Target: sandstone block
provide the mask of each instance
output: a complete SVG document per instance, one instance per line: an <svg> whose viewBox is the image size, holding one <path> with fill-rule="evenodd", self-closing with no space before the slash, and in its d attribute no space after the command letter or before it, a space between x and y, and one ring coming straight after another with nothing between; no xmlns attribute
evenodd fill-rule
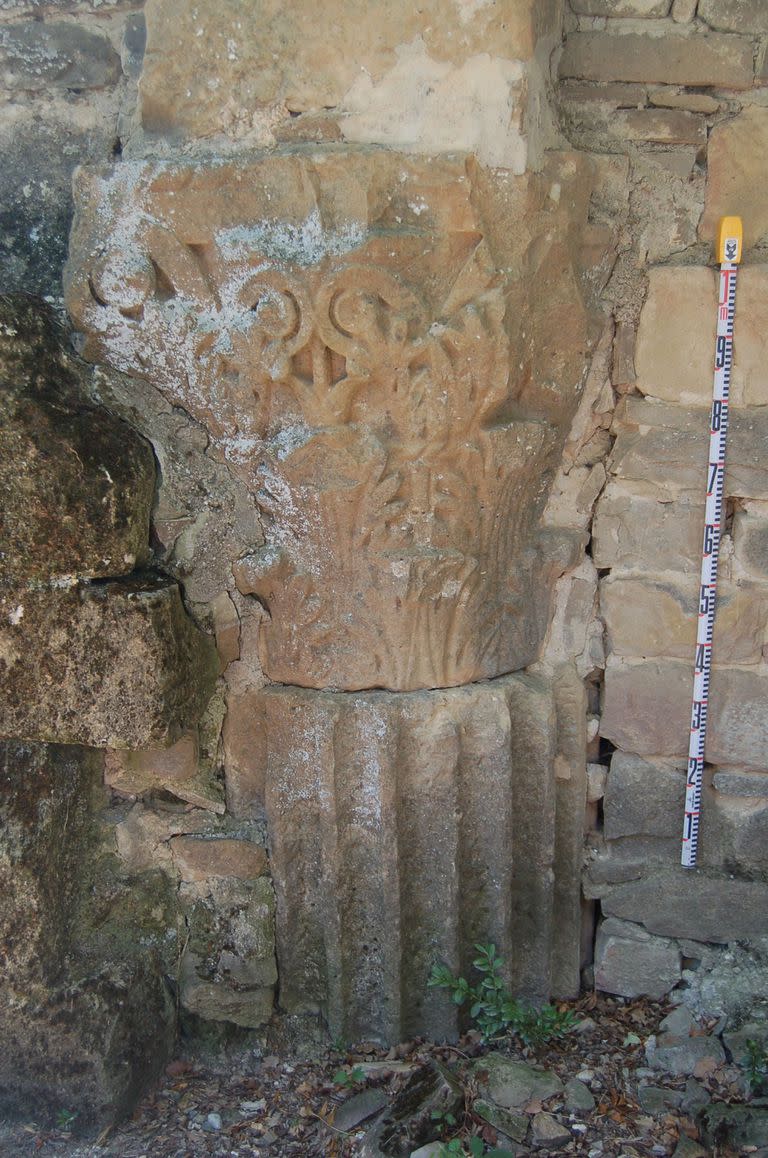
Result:
<svg viewBox="0 0 768 1158"><path fill-rule="evenodd" d="M627 142L675 145L691 144L701 146L706 140L706 122L700 114L687 108L642 108L646 101L646 92L636 85L620 84L587 85L570 82L563 85L560 94L561 108L570 139L579 147L602 152L626 152Z"/></svg>
<svg viewBox="0 0 768 1158"><path fill-rule="evenodd" d="M249 841L223 837L212 839L182 835L171 838L169 843L175 866L185 881L200 881L215 877L233 878L241 880L249 880L263 875L267 870L268 861L265 849Z"/></svg>
<svg viewBox="0 0 768 1158"><path fill-rule="evenodd" d="M9 89L31 91L61 88L71 90L96 89L114 85L120 77L120 59L107 38L75 24L52 21L30 21L7 26L0 31L0 65L3 86Z"/></svg>
<svg viewBox="0 0 768 1158"><path fill-rule="evenodd" d="M744 503L744 509L736 511L734 515L732 534L734 553L734 564L740 574L760 579L768 579L768 503Z"/></svg>
<svg viewBox="0 0 768 1158"><path fill-rule="evenodd" d="M173 808L156 809L137 802L131 807L129 812L115 825L114 834L118 853L128 873L136 874L160 867L170 873L172 866L170 840L177 835L210 833L212 826L212 817L204 811ZM105 762L110 758L108 753Z"/></svg>
<svg viewBox="0 0 768 1158"><path fill-rule="evenodd" d="M336 4L330 24L327 13L302 0L287 10L274 0L245 5L235 0L227 0L204 8L188 0L153 0L146 6L147 48L140 89L143 124L149 131L180 131L199 138L222 132L239 137L260 133L263 144L271 130L286 114L344 109L349 94L372 89L401 69L400 84L411 89L414 71L421 84L422 104L429 104L429 81L439 86L449 75L456 86L478 84L465 70L485 68L484 97L487 103L499 65L531 59L539 36L557 35L557 5L550 0L543 4L525 0L501 12L491 5L465 11L444 0L420 10L404 2L373 8L361 25L359 7L349 0ZM419 119L419 109L414 103L410 119ZM399 101L398 92L390 91L390 100ZM454 107L447 89L449 115Z"/></svg>
<svg viewBox="0 0 768 1158"><path fill-rule="evenodd" d="M105 760L105 783L115 792L132 797L163 790L188 803L220 813L226 811L219 786L213 784L200 765L197 735L184 736L169 748L138 751L108 751Z"/></svg>
<svg viewBox="0 0 768 1158"><path fill-rule="evenodd" d="M0 519L0 583L49 582L68 577L118 576L130 572L148 556L149 517L154 491L155 468L151 447L125 424L88 404L83 385L84 369L66 350L64 336L51 311L27 298L4 297L0 303L0 488L4 497Z"/></svg>
<svg viewBox="0 0 768 1158"><path fill-rule="evenodd" d="M253 762L260 762L272 843L271 862L277 893L277 938L283 1008L294 1011L322 1010L336 1032L395 1040L420 1026L442 1035L455 1032L455 1008L442 994L425 986L433 962L439 959L464 970L475 941L493 941L507 961L515 991L532 995L578 987L578 961L572 959L579 921L576 865L580 862L585 788L584 703L563 689L554 696L544 683L520 676L453 690L399 694L376 692L344 695L274 687L261 691L264 740ZM570 781L555 781L556 734L574 772ZM241 786L234 799L248 798Z"/></svg>
<svg viewBox="0 0 768 1158"><path fill-rule="evenodd" d="M610 915L642 924L649 932L663 936L689 938L696 941L722 943L749 939L768 934L768 884L735 879L730 875L695 873L682 868L657 871L647 879L618 886L603 897L603 910Z"/></svg>
<svg viewBox="0 0 768 1158"><path fill-rule="evenodd" d="M702 116L685 109L637 109L621 113L619 119L621 127L625 132L625 140L645 141L661 144L702 144L707 140L706 123Z"/></svg>
<svg viewBox="0 0 768 1158"><path fill-rule="evenodd" d="M601 733L625 750L643 755L687 756L692 688L692 663L674 660L635 662L609 660L606 670L604 709L601 719ZM765 697L768 692L768 670L763 665L752 668L715 667L712 678L708 722L706 755L710 763L742 766L758 770L765 769L768 732L764 709Z"/></svg>
<svg viewBox="0 0 768 1158"><path fill-rule="evenodd" d="M765 797L725 796L719 792L711 793L705 805L711 811L711 818L705 831L707 861L711 863L718 861L745 874L762 878L768 868L768 801Z"/></svg>
<svg viewBox="0 0 768 1158"><path fill-rule="evenodd" d="M652 89L648 95L649 102L653 105L658 107L686 109L690 111L705 114L715 113L720 109L720 103L716 98L704 93L690 92L684 89L676 89L669 86L664 86L658 89Z"/></svg>
<svg viewBox="0 0 768 1158"><path fill-rule="evenodd" d="M762 0L699 0L698 16L713 28L725 32L734 32L749 35L768 35L768 12Z"/></svg>
<svg viewBox="0 0 768 1158"><path fill-rule="evenodd" d="M100 747L150 748L173 743L196 723L213 689L218 666L211 643L192 624L184 610L176 583L150 578L46 590L0 589L0 664L2 668L3 694L0 710L0 734Z"/></svg>
<svg viewBox="0 0 768 1158"><path fill-rule="evenodd" d="M698 0L673 0L671 11L672 19L677 23L684 24L692 21L696 13Z"/></svg>
<svg viewBox="0 0 768 1158"><path fill-rule="evenodd" d="M662 477L655 488L655 480L633 484L610 480L597 504L593 526L592 553L596 567L633 569L641 567L650 571L680 571L695 575L699 573L704 519L704 505L701 495L682 493L677 497L663 491L664 481Z"/></svg>
<svg viewBox="0 0 768 1158"><path fill-rule="evenodd" d="M602 581L600 588L600 608L607 627L609 649L617 656L664 656L691 659L694 652L698 621L699 588L697 576L684 581L668 578L661 580L610 576ZM768 593L761 585L743 586L720 582L718 586L713 655L717 663L758 663L761 659L768 620ZM648 564L641 555L635 562L639 566Z"/></svg>
<svg viewBox="0 0 768 1158"><path fill-rule="evenodd" d="M220 457L247 486L265 519L266 543L242 551L233 571L241 594L258 596L270 614L260 630L260 657L265 675L279 682L347 690L452 686L524 667L538 654L549 612L545 593L579 547L575 537L548 532L540 523L549 475L575 406L591 331L576 272L573 222L587 216L586 174L574 155L554 156L541 180L483 172L453 158L414 159L391 151L273 154L253 163L186 166L124 163L114 171L82 173L68 282L68 304L87 337L86 353L153 382L168 401L192 414L210 434L212 455ZM510 273L534 259L523 237L545 235L531 286ZM509 359L521 368L510 388ZM510 232L510 215L528 224ZM499 417L514 402L514 421Z"/></svg>
<svg viewBox="0 0 768 1158"><path fill-rule="evenodd" d="M705 405L711 400L713 368L717 281L714 271L698 267L658 267L649 271L649 293L641 314L635 357L638 389L644 394L686 405ZM738 283L731 402L764 406L768 398L768 383L764 355L764 335L768 320L768 270L762 265L741 270Z"/></svg>
<svg viewBox="0 0 768 1158"><path fill-rule="evenodd" d="M189 904L188 917L189 937L181 964L181 999L185 1008L203 1018L253 1028L263 1025L272 1014L276 979L274 920L275 898L270 880L263 876L249 880L236 877L212 874L201 883L195 881L181 885L181 899ZM233 853L223 853L218 867L234 866ZM199 859L192 853L199 870Z"/></svg>
<svg viewBox="0 0 768 1158"><path fill-rule="evenodd" d="M608 32L579 32L568 37L560 64L560 76L599 81L617 81L678 84L696 86L717 86L733 89L751 88L753 82L752 43L747 38L718 34L692 37L671 31L663 37L633 33L614 35Z"/></svg>
<svg viewBox="0 0 768 1158"><path fill-rule="evenodd" d="M598 930L595 951L595 988L626 997L646 996L659 1000L667 994L681 978L681 954L676 942L665 937L654 936L637 924L610 917L601 922Z"/></svg>
<svg viewBox="0 0 768 1158"><path fill-rule="evenodd" d="M715 237L719 219L725 214L739 214L743 219L745 247L750 248L768 232L768 208L760 194L768 169L765 150L768 146L768 109L749 104L739 115L713 128L708 147L708 167L705 205L699 228L701 239L711 240Z"/></svg>
<svg viewBox="0 0 768 1158"><path fill-rule="evenodd" d="M607 779L604 802L605 836L608 841L628 836L645 836L664 837L677 836L682 830L682 821L685 793L685 768L683 763L649 762L631 754L617 751L613 754Z"/></svg>
<svg viewBox="0 0 768 1158"><path fill-rule="evenodd" d="M671 0L572 0L571 6L576 13L592 16L642 18L647 17L663 17L668 16Z"/></svg>
<svg viewBox="0 0 768 1158"><path fill-rule="evenodd" d="M722 794L743 797L763 797L768 796L768 776L763 772L754 773L721 771L715 773L713 777L713 787Z"/></svg>
<svg viewBox="0 0 768 1158"><path fill-rule="evenodd" d="M490 1101L506 1110L521 1111L533 1100L544 1100L562 1092L563 1086L558 1076L549 1070L493 1052L475 1064L480 1090Z"/></svg>
<svg viewBox="0 0 768 1158"><path fill-rule="evenodd" d="M700 494L709 450L709 408L688 409L626 397L617 408L614 429L617 435L608 469L617 479L647 487L648 479L656 479L672 492L676 489ZM763 448L768 437L768 407L734 409L730 415L728 450L726 462L725 497L742 496L761 500L768 497L768 475Z"/></svg>
<svg viewBox="0 0 768 1158"><path fill-rule="evenodd" d="M94 945L89 895L99 892L92 875L99 854L97 820L93 810L98 794L101 758L83 749L12 742L0 744L0 935L3 944L4 982L0 995L0 1112L5 1117L21 1116L51 1123L62 1107L77 1107L79 1128L110 1124L129 1111L146 1084L155 1078L170 1054L174 1036L174 1011L162 977L163 964L138 943L150 944L153 931L146 923L140 929L122 914L122 945L111 942L114 912L99 913L102 940ZM171 925L161 905L166 936Z"/></svg>

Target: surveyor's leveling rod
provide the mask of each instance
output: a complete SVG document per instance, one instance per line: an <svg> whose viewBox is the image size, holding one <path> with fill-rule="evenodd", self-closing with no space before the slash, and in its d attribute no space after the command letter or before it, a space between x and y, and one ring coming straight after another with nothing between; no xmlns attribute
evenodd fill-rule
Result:
<svg viewBox="0 0 768 1158"><path fill-rule="evenodd" d="M717 574L724 504L725 457L729 414L728 409L733 347L737 270L742 251L742 223L739 217L724 217L720 223L717 240L717 251L720 267L713 395L711 414L705 514L693 690L681 864L686 867L694 867L696 862L700 817L716 600Z"/></svg>

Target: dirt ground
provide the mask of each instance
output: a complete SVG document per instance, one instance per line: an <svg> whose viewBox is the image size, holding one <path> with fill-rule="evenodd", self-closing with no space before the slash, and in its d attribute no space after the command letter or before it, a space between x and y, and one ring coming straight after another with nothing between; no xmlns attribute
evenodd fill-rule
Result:
<svg viewBox="0 0 768 1158"><path fill-rule="evenodd" d="M361 1138L374 1119L354 1122L369 1104L392 1100L416 1070L435 1058L455 1072L465 1091L465 1108L454 1123L442 1125L442 1140L467 1148L474 1135L490 1150L494 1145L519 1153L584 1155L588 1158L663 1158L667 1155L689 1158L707 1152L694 1145L700 1138L688 1094L693 1080L703 1099L724 1102L744 1101L744 1075L730 1062L681 1076L648 1071L645 1044L671 1007L654 1002L591 995L567 1006L578 1016L576 1028L561 1041L532 1054L511 1039L493 1048L555 1071L564 1083L577 1076L593 1095L594 1109L574 1110L557 1097L524 1107L528 1114L549 1113L568 1129L570 1140L548 1150L546 1144L515 1146L472 1112L477 1091L469 1071L471 1061L488 1050L472 1032L452 1046L415 1040L386 1051L365 1042L345 1051L329 1050L309 1061L295 1056L260 1055L253 1048L202 1059L180 1053L129 1118L96 1140L77 1138L77 1107L63 1113L55 1129L32 1122L0 1123L0 1154L8 1158L34 1156L68 1158L241 1158L300 1156L304 1158L352 1158L360 1153ZM650 1110L642 1108L637 1094L644 1083L668 1091L670 1104ZM755 1148L739 1150L716 1149L717 1154L756 1153Z"/></svg>

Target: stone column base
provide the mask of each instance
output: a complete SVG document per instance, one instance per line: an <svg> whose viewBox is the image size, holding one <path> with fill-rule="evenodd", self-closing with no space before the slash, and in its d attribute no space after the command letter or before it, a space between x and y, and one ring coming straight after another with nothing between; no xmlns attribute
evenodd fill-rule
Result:
<svg viewBox="0 0 768 1158"><path fill-rule="evenodd" d="M265 805L272 847L271 860L278 900L277 927L281 1006L289 1013L320 1011L335 1036L396 1041L421 1032L440 1039L458 1033L458 1012L444 993L426 987L435 960L468 974L475 942L494 942L505 960L513 992L536 999L578 991L579 882L585 791L583 686L567 668L553 682L520 674L454 689L404 693L335 693L274 686L255 694L264 738L248 783L229 784L230 798L244 815Z"/></svg>

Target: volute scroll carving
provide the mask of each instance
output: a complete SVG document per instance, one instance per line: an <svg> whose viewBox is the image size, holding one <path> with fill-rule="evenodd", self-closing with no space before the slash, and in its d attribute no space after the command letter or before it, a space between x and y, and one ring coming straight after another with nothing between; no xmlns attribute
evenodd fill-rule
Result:
<svg viewBox="0 0 768 1158"><path fill-rule="evenodd" d="M338 156L271 156L244 166L121 165L112 172L81 174L67 290L69 308L86 337L85 354L151 380L165 396L205 424L213 452L246 480L263 518L266 544L243 551L233 570L240 591L258 596L270 614L260 637L264 670L276 682L346 690L453 686L518 669L534 659L547 621L547 542L538 525L581 370L557 386L554 416L550 383L536 405L535 358L526 306L526 244L506 238L498 198L519 210L529 193L525 184L490 196L487 210L463 163L365 153L348 155L346 169ZM551 244L561 245L571 223L550 210Z"/></svg>

